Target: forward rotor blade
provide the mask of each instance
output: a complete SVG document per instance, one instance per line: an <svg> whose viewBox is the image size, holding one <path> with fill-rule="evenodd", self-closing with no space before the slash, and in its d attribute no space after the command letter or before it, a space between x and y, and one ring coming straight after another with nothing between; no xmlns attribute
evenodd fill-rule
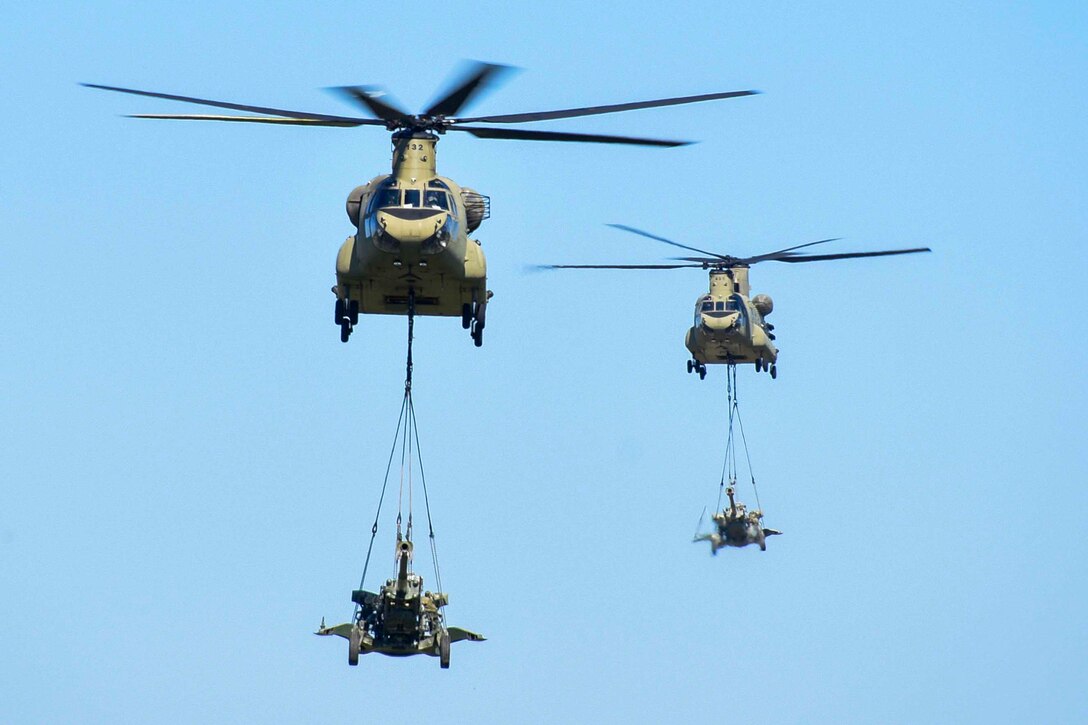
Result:
<svg viewBox="0 0 1088 725"><path fill-rule="evenodd" d="M451 126L446 130L467 132L479 138L493 138L502 139L605 143L665 147L672 147L686 145L694 142L686 141L664 140L592 134L571 133L513 129L503 129L469 126Z"/></svg>
<svg viewBox="0 0 1088 725"><path fill-rule="evenodd" d="M633 233L674 246L714 257L714 261L731 259L729 257L686 245L634 228L620 224L608 224L608 226ZM699 260L688 260L691 261L701 261Z"/></svg>
<svg viewBox="0 0 1088 725"><path fill-rule="evenodd" d="M861 252L845 253L822 255L812 255L784 256L761 261L775 261L791 263L804 262L822 261L842 259L887 256L927 252L931 252L931 248L912 248L914 249L891 250L871 252Z"/></svg>
<svg viewBox="0 0 1088 725"><path fill-rule="evenodd" d="M353 122L357 125L384 125L383 122L372 119L367 119L311 113L233 103L169 94L94 84L82 83L86 87L93 88L149 97L180 101L234 110L268 114L281 117L311 120Z"/></svg>
<svg viewBox="0 0 1088 725"><path fill-rule="evenodd" d="M227 116L188 114L132 114L125 117L132 118L177 120L200 120L223 121L289 125L321 126L330 127L353 127L361 125L360 121L332 121L313 118L287 118L268 116Z"/></svg>
<svg viewBox="0 0 1088 725"><path fill-rule="evenodd" d="M499 77L514 69L509 66L479 62L472 62L466 69L457 83L438 100L433 103L423 112L423 116L449 116L455 114L489 87L494 86Z"/></svg>
<svg viewBox="0 0 1088 725"><path fill-rule="evenodd" d="M549 111L450 119L458 123L466 122L517 123L604 114L655 107L677 105L753 95L761 92L753 90L743 90L645 101Z"/></svg>
<svg viewBox="0 0 1088 725"><path fill-rule="evenodd" d="M699 268L703 265L696 264L659 264L637 265L591 265L537 265L536 269L614 269L635 270L658 269Z"/></svg>
<svg viewBox="0 0 1088 725"><path fill-rule="evenodd" d="M409 118L409 114L405 112L387 100L381 98L387 95L384 91L376 87L358 86L343 86L341 87L332 87L328 89L364 107L375 116L383 121L402 122Z"/></svg>

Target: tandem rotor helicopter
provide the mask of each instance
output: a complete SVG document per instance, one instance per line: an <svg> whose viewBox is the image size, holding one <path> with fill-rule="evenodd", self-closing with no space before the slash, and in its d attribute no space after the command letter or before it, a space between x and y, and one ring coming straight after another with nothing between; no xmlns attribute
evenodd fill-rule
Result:
<svg viewBox="0 0 1088 725"><path fill-rule="evenodd" d="M692 142L605 135L502 128L467 124L513 124L603 114L753 95L759 91L745 90L597 106L513 114L461 117L457 114L511 67L473 61L457 81L421 113L412 115L395 106L379 88L358 86L333 89L374 116L365 118L295 111L95 84L81 84L93 88L261 114L257 116L174 114L135 114L135 118L198 120L339 127L382 126L392 133L392 173L380 175L349 193L346 211L357 232L343 243L337 255L334 320L341 329L341 340L346 343L361 314L459 316L477 347L481 346L488 299L485 258L479 241L469 237L490 214L490 198L437 174L435 148L440 136L449 131L467 132L479 138L603 143L672 147Z"/></svg>
<svg viewBox="0 0 1088 725"><path fill-rule="evenodd" d="M705 256L675 258L679 264L647 264L625 265L599 264L575 265L539 265L543 269L620 269L629 270L699 268L709 271L709 292L696 300L694 323L685 336L685 344L693 358L687 361L687 373L697 372L700 379L706 378L706 364L734 364L753 363L757 371L765 371L776 379L778 350L774 344L774 325L765 320L773 310L773 300L766 294L750 296L749 269L752 264L769 261L793 263L908 254L932 251L928 248L822 254L803 254L798 250L838 240L825 239L750 257L735 257L707 251L680 243L624 225L610 223L610 226L700 254Z"/></svg>

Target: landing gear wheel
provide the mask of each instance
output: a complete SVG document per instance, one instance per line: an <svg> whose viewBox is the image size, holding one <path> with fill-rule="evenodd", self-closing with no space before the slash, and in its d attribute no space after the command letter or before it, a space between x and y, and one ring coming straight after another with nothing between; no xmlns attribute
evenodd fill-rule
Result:
<svg viewBox="0 0 1088 725"><path fill-rule="evenodd" d="M700 365L698 371L700 380L705 379L707 371L705 365Z"/></svg>
<svg viewBox="0 0 1088 725"><path fill-rule="evenodd" d="M462 307L461 320L463 329L469 329L471 325L473 316L472 311L472 305L469 303L463 303Z"/></svg>
<svg viewBox="0 0 1088 725"><path fill-rule="evenodd" d="M481 347L483 343L483 328L477 323L474 327L471 336L475 346L477 347Z"/></svg>
<svg viewBox="0 0 1088 725"><path fill-rule="evenodd" d="M448 633L444 632L440 635L439 644L440 667L443 669L448 669L450 665L450 639Z"/></svg>
<svg viewBox="0 0 1088 725"><path fill-rule="evenodd" d="M351 321L345 318L341 320L340 325L341 330L340 337L342 343L347 343L352 331Z"/></svg>
<svg viewBox="0 0 1088 725"><path fill-rule="evenodd" d="M755 368L756 372L761 372L763 368L763 361L761 358L757 358L755 362Z"/></svg>
<svg viewBox="0 0 1088 725"><path fill-rule="evenodd" d="M349 644L348 665L357 667L361 644L361 632L354 626L349 634Z"/></svg>
<svg viewBox="0 0 1088 725"><path fill-rule="evenodd" d="M776 365L772 364L770 367L770 374L772 378L772 379L776 379L777 375L777 372Z"/></svg>
<svg viewBox="0 0 1088 725"><path fill-rule="evenodd" d="M334 323L338 325L340 324L345 316L345 307L344 300L337 298L335 303L334 314Z"/></svg>
<svg viewBox="0 0 1088 725"><path fill-rule="evenodd" d="M347 314L352 326L358 325L359 307L359 302L356 300L349 300L347 306Z"/></svg>
<svg viewBox="0 0 1088 725"><path fill-rule="evenodd" d="M690 374L693 372L694 365L692 360L688 360L686 365L687 369L687 373Z"/></svg>

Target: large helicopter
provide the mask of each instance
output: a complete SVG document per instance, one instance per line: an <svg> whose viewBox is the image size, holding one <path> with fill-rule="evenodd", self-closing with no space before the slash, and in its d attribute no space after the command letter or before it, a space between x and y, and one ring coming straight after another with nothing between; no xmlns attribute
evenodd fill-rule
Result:
<svg viewBox="0 0 1088 725"><path fill-rule="evenodd" d="M752 264L769 261L793 263L907 254L932 251L928 248L822 254L803 254L798 250L838 240L825 239L750 257L736 257L710 252L680 243L624 225L612 224L610 226L700 254L705 256L674 258L682 263L626 265L599 264L581 265L542 265L547 269L622 269L629 270L699 268L709 271L709 290L696 301L693 326L686 333L685 344L693 358L687 361L687 373L697 373L701 379L705 378L708 364L754 364L757 371L765 371L776 379L778 350L774 344L774 325L765 320L773 310L773 300L766 294L750 296L749 269Z"/></svg>
<svg viewBox="0 0 1088 725"><path fill-rule="evenodd" d="M93 88L261 114L257 116L173 114L136 114L136 118L203 120L338 127L383 126L392 133L392 174L378 176L349 193L346 211L357 232L343 243L337 256L334 319L341 329L341 340L347 343L360 313L459 316L477 346L481 346L489 292L486 285L486 261L479 241L469 237L491 213L489 198L436 173L435 147L440 136L448 131L463 131L480 138L604 143L670 147L691 142L591 134L498 128L470 124L510 124L594 115L752 95L758 91L744 90L607 105L513 114L461 117L456 115L510 67L474 61L450 88L418 115L402 111L376 87L354 86L333 89L371 114L369 118L311 113L94 84L82 84Z"/></svg>

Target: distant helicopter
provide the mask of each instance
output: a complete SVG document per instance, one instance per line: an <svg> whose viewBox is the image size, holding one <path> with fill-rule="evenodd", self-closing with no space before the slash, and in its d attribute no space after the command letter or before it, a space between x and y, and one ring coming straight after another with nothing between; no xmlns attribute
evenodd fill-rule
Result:
<svg viewBox="0 0 1088 725"><path fill-rule="evenodd" d="M685 343L692 356L687 362L687 373L697 372L701 380L706 377L706 364L734 364L753 363L758 371L767 371L773 379L777 377L774 326L764 319L773 311L773 300L763 293L750 298L749 267L759 262L772 261L794 263L930 252L930 248L919 248L866 252L854 252L818 255L799 254L797 250L837 240L821 240L751 257L733 257L699 249L620 224L609 224L613 227L704 255L700 257L680 257L681 264L605 265L542 265L547 269L626 269L630 270L696 268L709 270L709 291L696 301L694 323L686 334Z"/></svg>
<svg viewBox="0 0 1088 725"><path fill-rule="evenodd" d="M474 61L448 91L417 116L398 109L378 88L357 86L333 89L374 115L374 119L310 113L93 84L87 87L262 114L258 116L169 114L137 114L138 118L231 121L274 124L352 127L366 125L383 126L393 134L392 174L378 176L349 193L346 212L357 231L343 243L337 257L334 320L341 328L341 340L346 343L361 314L460 316L476 346L481 346L488 301L493 294L486 287L486 263L479 241L468 238L490 214L489 198L436 173L435 147L439 136L449 131L464 131L480 138L608 143L671 147L691 142L590 134L495 128L470 123L510 124L594 115L752 95L758 91L744 90L599 106L526 113L467 117L454 116L510 67Z"/></svg>

